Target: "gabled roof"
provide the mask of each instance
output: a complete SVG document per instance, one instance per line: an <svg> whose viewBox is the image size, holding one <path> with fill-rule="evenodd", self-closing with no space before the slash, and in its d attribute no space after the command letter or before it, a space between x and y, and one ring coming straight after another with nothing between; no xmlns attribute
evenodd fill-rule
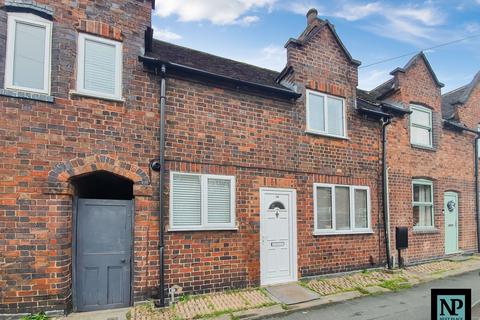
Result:
<svg viewBox="0 0 480 320"><path fill-rule="evenodd" d="M388 95L389 95L389 93L393 92L397 89L395 85L395 79L391 78L370 91L370 95L372 95L375 99L379 99L380 100L384 97Z"/></svg>
<svg viewBox="0 0 480 320"><path fill-rule="evenodd" d="M276 82L279 72L263 68L237 61L221 57L159 40L153 39L151 52L147 52L145 56L163 61L177 64L219 75L250 82L285 89L285 87Z"/></svg>
<svg viewBox="0 0 480 320"><path fill-rule="evenodd" d="M427 67L427 68L436 84L439 87L444 87L444 84L439 81L428 60L425 55L422 51L410 59L407 63L403 68L398 67L389 74L394 75L398 72L400 72L405 73L417 60L422 59Z"/></svg>
<svg viewBox="0 0 480 320"><path fill-rule="evenodd" d="M471 94L475 88L480 82L480 72L478 72L469 84L461 87L449 92L442 95L442 114L444 119L450 119L454 118L457 108L461 105L465 104L469 99Z"/></svg>
<svg viewBox="0 0 480 320"><path fill-rule="evenodd" d="M362 65L360 61L353 58L339 37L336 31L334 26L327 20L323 20L319 18L315 18L315 21L307 26L303 33L300 35L298 39L290 38L285 45L285 48L293 44L300 46L302 46L308 42L312 38L325 27L329 28L339 46L340 46L350 62L357 66Z"/></svg>

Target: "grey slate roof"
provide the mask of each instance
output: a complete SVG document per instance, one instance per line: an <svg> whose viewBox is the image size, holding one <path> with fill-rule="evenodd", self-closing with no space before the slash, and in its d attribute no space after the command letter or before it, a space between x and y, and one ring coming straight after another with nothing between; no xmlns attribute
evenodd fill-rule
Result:
<svg viewBox="0 0 480 320"><path fill-rule="evenodd" d="M469 84L461 87L449 92L442 95L442 115L444 119L451 119L455 117L456 109L467 102L472 92L476 85L480 83L480 72L478 72L473 79Z"/></svg>
<svg viewBox="0 0 480 320"><path fill-rule="evenodd" d="M225 58L188 48L176 45L155 39L153 39L152 48L151 52L146 53L146 56L164 61L202 70L215 74L233 78L244 81L285 89L288 89L276 81L280 73L276 71L271 70Z"/></svg>

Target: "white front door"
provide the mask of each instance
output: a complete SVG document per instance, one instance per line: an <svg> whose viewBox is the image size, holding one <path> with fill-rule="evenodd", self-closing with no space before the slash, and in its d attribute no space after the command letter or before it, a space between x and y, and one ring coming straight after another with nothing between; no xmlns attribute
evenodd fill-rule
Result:
<svg viewBox="0 0 480 320"><path fill-rule="evenodd" d="M296 244L296 190L284 189L260 188L260 248L261 284L265 285L296 281L297 277Z"/></svg>

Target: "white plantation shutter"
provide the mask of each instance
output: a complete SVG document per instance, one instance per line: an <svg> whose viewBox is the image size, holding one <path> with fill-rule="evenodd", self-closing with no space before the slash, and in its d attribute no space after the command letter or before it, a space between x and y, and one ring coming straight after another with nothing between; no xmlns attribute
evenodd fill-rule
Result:
<svg viewBox="0 0 480 320"><path fill-rule="evenodd" d="M172 189L172 226L176 227L187 226L201 226L201 176L195 175L173 174Z"/></svg>
<svg viewBox="0 0 480 320"><path fill-rule="evenodd" d="M235 180L233 176L228 176L204 174L195 174L171 172L171 186L170 209L171 230L191 230L214 229L231 229L235 227Z"/></svg>
<svg viewBox="0 0 480 320"><path fill-rule="evenodd" d="M207 178L208 183L207 188L208 207L207 211L208 223L231 223L231 180L212 178Z"/></svg>
<svg viewBox="0 0 480 320"><path fill-rule="evenodd" d="M116 46L86 39L85 44L84 79L84 89L115 95L116 77Z"/></svg>

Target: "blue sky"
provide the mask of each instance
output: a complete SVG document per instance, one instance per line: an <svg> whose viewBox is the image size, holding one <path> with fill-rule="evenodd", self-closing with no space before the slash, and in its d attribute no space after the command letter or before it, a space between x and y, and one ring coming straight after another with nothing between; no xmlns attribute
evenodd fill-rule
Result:
<svg viewBox="0 0 480 320"><path fill-rule="evenodd" d="M363 66L382 60L430 47L453 40L469 37L469 39L447 46L425 51L430 62L440 81L445 83L444 93L469 82L480 68L480 0L398 1L370 1L348 0L325 1L319 0L157 0L153 21L156 38L188 47L233 59L280 71L285 64L286 56L284 45L290 37L296 37L304 30L306 23L305 13L313 6L319 11L319 17L329 19L336 27L337 32L354 58L362 61ZM371 89L390 78L389 72L398 66L402 66L409 60L411 56L384 63L359 69L359 88Z"/></svg>

